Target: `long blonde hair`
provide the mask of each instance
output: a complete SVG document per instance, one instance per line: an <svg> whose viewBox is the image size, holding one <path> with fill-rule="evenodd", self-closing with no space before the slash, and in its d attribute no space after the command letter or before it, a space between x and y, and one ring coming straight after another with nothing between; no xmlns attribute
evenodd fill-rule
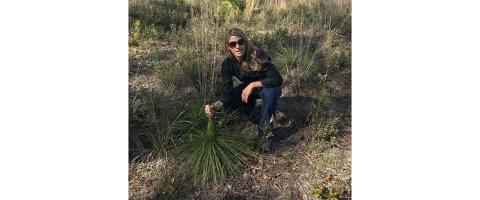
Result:
<svg viewBox="0 0 480 200"><path fill-rule="evenodd" d="M245 41L245 52L243 56L243 61L241 64L244 71L249 71L251 70L256 71L260 71L261 69L261 65L270 61L266 58L258 58L257 56L259 52L257 52L258 48L252 45L248 39L246 35L241 29L237 28L232 28L227 31L227 32L225 36L225 50L228 57L233 57L234 59L234 56L230 50L228 49L226 44L229 42L231 36L237 36L243 38Z"/></svg>

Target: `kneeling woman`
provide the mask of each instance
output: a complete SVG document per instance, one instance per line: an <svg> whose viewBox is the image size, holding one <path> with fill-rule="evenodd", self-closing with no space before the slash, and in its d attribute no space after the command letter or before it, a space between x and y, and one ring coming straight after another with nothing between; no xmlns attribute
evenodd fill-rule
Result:
<svg viewBox="0 0 480 200"><path fill-rule="evenodd" d="M258 128L258 136L262 136L266 130L264 128L272 129L274 124L270 122L270 118L275 115L277 107L277 101L282 94L281 87L283 80L277 69L263 50L252 45L243 31L237 28L232 28L227 33L225 37L225 48L227 55L221 66L222 86L222 91L218 100L212 105L205 105L205 111L207 116L212 117L215 107L219 107L224 106L228 109L240 109L244 114L248 115L255 109L255 99L262 99L261 119ZM233 76L242 82L242 83L233 88Z"/></svg>

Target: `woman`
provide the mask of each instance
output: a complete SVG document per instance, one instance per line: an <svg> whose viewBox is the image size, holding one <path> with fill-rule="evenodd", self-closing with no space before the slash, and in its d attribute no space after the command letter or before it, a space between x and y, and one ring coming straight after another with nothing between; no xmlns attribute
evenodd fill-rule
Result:
<svg viewBox="0 0 480 200"><path fill-rule="evenodd" d="M283 80L273 63L270 62L270 57L261 49L252 45L243 31L237 28L232 28L226 33L225 40L225 48L227 55L221 66L222 86L222 91L220 97L214 104L205 106L205 112L208 117L212 117L215 110L224 106L228 109L240 109L244 114L248 115L254 111L256 99L262 99L261 119L258 128L258 136L262 136L266 129L272 130L273 124L270 119L275 116L277 105L277 101L282 94L281 87ZM233 77L235 77L243 83L233 87ZM270 149L271 137L267 142Z"/></svg>

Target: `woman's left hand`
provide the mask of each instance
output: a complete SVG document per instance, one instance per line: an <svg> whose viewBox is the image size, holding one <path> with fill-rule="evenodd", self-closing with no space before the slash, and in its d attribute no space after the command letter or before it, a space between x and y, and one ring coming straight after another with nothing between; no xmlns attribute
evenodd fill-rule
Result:
<svg viewBox="0 0 480 200"><path fill-rule="evenodd" d="M249 95L251 94L253 88L249 86L246 87L242 92L242 93L241 97L243 102L247 103Z"/></svg>

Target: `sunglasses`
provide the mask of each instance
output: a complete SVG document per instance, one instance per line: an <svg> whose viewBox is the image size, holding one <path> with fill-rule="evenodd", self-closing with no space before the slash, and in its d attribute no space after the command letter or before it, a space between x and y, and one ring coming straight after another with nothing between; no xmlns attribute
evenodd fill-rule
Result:
<svg viewBox="0 0 480 200"><path fill-rule="evenodd" d="M232 42L228 42L227 45L231 48L235 48L238 43L239 46L243 46L245 44L245 40L243 39L241 39L235 42L233 40Z"/></svg>

